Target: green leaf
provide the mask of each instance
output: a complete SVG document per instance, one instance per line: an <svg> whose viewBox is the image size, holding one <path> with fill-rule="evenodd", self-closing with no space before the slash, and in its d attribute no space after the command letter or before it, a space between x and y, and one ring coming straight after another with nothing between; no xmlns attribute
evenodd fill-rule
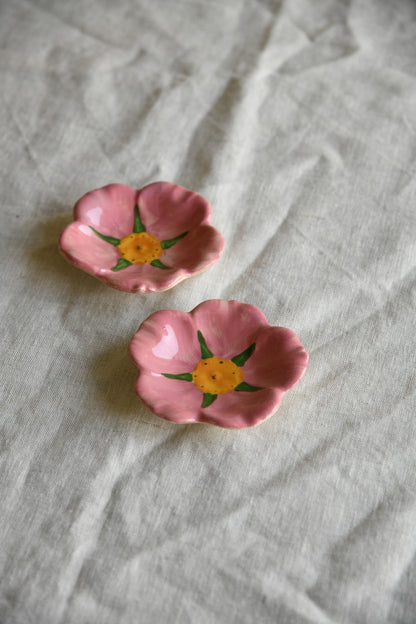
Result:
<svg viewBox="0 0 416 624"><path fill-rule="evenodd" d="M118 262L115 266L110 269L113 271L118 271L127 267L131 265L132 263L125 259L121 258L120 258Z"/></svg>
<svg viewBox="0 0 416 624"><path fill-rule="evenodd" d="M138 205L136 204L134 208L134 221L133 232L135 233L139 233L144 232L147 230L142 222L139 211Z"/></svg>
<svg viewBox="0 0 416 624"><path fill-rule="evenodd" d="M192 374L190 373L176 374L172 374L162 373L162 375L168 378L173 379L189 381L192 381Z"/></svg>
<svg viewBox="0 0 416 624"><path fill-rule="evenodd" d="M254 342L252 345L251 345L245 350L241 353L234 357L231 361L235 364L240 367L244 365L245 363L253 353L256 346Z"/></svg>
<svg viewBox="0 0 416 624"><path fill-rule="evenodd" d="M162 249L166 249L171 247L174 245L188 234L188 232L184 232L184 233L172 239L161 241L160 241Z"/></svg>
<svg viewBox="0 0 416 624"><path fill-rule="evenodd" d="M213 357L212 353L207 346L204 338L201 332L198 329L197 336L198 334L198 339L201 349L201 355L202 359L205 359Z"/></svg>
<svg viewBox="0 0 416 624"><path fill-rule="evenodd" d="M265 388L254 386L243 381L237 386L233 389L236 391L256 392L257 391L262 390Z"/></svg>
<svg viewBox="0 0 416 624"><path fill-rule="evenodd" d="M172 267L167 266L160 261L161 260L156 259L151 262L151 266L162 269L169 269Z"/></svg>
<svg viewBox="0 0 416 624"><path fill-rule="evenodd" d="M92 231L98 236L105 241L117 247L120 243L120 239L115 238L110 236L107 236L102 234L96 230L91 226L89 226Z"/></svg>
<svg viewBox="0 0 416 624"><path fill-rule="evenodd" d="M203 398L203 402L202 400L201 407L204 408L209 406L217 399L217 395L214 394L204 393Z"/></svg>

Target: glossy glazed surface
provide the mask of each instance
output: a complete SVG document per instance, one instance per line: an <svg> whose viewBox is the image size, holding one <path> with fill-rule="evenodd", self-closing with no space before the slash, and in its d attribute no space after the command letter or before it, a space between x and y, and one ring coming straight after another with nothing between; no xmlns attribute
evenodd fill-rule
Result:
<svg viewBox="0 0 416 624"><path fill-rule="evenodd" d="M262 312L254 306L236 301L207 300L188 313L172 310L157 311L144 321L130 343L129 352L139 371L136 387L137 393L156 415L180 424L206 422L229 428L244 428L258 424L275 412L283 396L303 375L307 366L308 356L296 334L288 328L270 326Z"/></svg>
<svg viewBox="0 0 416 624"><path fill-rule="evenodd" d="M77 202L74 209L75 220L63 230L59 240L60 251L69 262L91 274L113 288L130 292L142 292L163 291L195 273L203 271L218 260L223 250L224 241L220 232L210 225L211 207L208 201L199 194L168 182L156 182L137 190L121 184L112 184L88 193Z"/></svg>

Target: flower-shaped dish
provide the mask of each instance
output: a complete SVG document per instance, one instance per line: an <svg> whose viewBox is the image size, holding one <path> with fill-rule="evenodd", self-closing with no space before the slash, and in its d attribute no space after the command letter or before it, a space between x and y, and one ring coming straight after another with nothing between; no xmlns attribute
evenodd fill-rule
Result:
<svg viewBox="0 0 416 624"><path fill-rule="evenodd" d="M139 371L136 391L146 405L157 415L167 420L182 424L205 422L229 428L243 428L256 425L270 416L276 411L283 394L301 378L307 366L308 356L295 333L287 328L270 326L262 312L254 306L236 301L207 300L188 313L172 310L157 311L144 321L130 342L129 352Z"/></svg>
<svg viewBox="0 0 416 624"><path fill-rule="evenodd" d="M220 232L210 225L211 207L208 201L199 194L168 182L156 182L137 190L121 184L112 184L88 193L77 202L74 209L75 220L63 230L59 240L59 248L64 257L71 263L116 289L129 292L150 292L166 290L182 280L209 267L218 260L223 250L224 240Z"/></svg>

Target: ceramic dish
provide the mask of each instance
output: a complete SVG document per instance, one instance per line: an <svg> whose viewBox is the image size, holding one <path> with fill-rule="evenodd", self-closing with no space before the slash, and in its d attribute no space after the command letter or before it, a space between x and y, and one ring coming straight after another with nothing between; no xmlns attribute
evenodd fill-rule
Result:
<svg viewBox="0 0 416 624"><path fill-rule="evenodd" d="M307 365L308 357L296 334L288 328L270 326L262 312L254 306L236 301L209 300L202 303L189 313L173 310L158 311L143 322L129 345L129 352L139 372L135 391L153 412L164 419L178 423L206 422L229 428L243 428L256 425L275 413L284 393L302 377Z"/></svg>
<svg viewBox="0 0 416 624"><path fill-rule="evenodd" d="M88 193L77 202L74 209L75 221L66 227L60 236L59 247L64 257L71 263L116 289L129 292L149 292L166 290L186 278L207 268L217 261L222 253L224 241L220 232L210 225L211 207L208 201L200 195L168 182L155 182L139 190L120 184L112 184Z"/></svg>

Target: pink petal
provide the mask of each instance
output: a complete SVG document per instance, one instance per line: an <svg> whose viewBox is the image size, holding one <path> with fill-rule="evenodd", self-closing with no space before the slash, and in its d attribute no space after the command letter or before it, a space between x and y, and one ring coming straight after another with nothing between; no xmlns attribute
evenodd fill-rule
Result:
<svg viewBox="0 0 416 624"><path fill-rule="evenodd" d="M213 355L230 359L242 352L255 341L260 330L268 327L267 320L261 311L253 305L232 301L216 299L203 302L191 312L196 328L201 331L209 348Z"/></svg>
<svg viewBox="0 0 416 624"><path fill-rule="evenodd" d="M161 260L169 266L179 267L191 272L197 272L209 267L220 257L224 246L224 241L223 237L218 230L209 225L202 225L189 232L186 236L173 246L164 251Z"/></svg>
<svg viewBox="0 0 416 624"><path fill-rule="evenodd" d="M199 408L202 398L202 394L192 382L173 380L151 372L141 372L136 384L136 391L140 396L144 402L154 413L163 418L181 424L197 422L199 412Z"/></svg>
<svg viewBox="0 0 416 624"><path fill-rule="evenodd" d="M253 354L247 361L243 367L244 375L244 381L253 385L278 388L285 391L294 385L304 374L308 360L308 356L296 334L288 328L280 327L270 327L263 330L256 339L256 348Z"/></svg>
<svg viewBox="0 0 416 624"><path fill-rule="evenodd" d="M74 209L75 219L91 225L101 233L105 235L117 238L122 238L133 231L134 219L134 206L137 200L138 192L136 189L120 184L111 184L104 187L89 192L80 199L78 201Z"/></svg>
<svg viewBox="0 0 416 624"><path fill-rule="evenodd" d="M138 264L134 264L115 272L107 269L101 270L97 276L102 281L108 285L118 290L135 293L136 292L146 293L166 290L187 276L184 272L176 269L166 270L159 269L148 264L142 265Z"/></svg>
<svg viewBox="0 0 416 624"><path fill-rule="evenodd" d="M147 231L161 240L171 239L202 224L208 222L211 215L211 207L208 201L199 194L168 182L157 182L144 187L139 191L138 202L141 218L146 227Z"/></svg>
<svg viewBox="0 0 416 624"><path fill-rule="evenodd" d="M163 373L178 374L191 372L200 358L200 352L196 329L190 314L174 310L162 310L153 314L144 321L130 342L129 349L130 354L137 367L156 373ZM192 382L181 382L185 385Z"/></svg>
<svg viewBox="0 0 416 624"><path fill-rule="evenodd" d="M257 392L241 392L233 391L223 395L219 395L215 401L208 407L200 410L199 420L228 428L243 428L253 426L261 422L273 414L277 409L281 399L283 392L272 388L268 388Z"/></svg>
<svg viewBox="0 0 416 624"><path fill-rule="evenodd" d="M104 267L111 268L117 263L120 257L116 248L111 244L104 241L93 232L88 225L75 221L66 227L60 236L59 245L61 251L68 261L89 273L94 275L98 275Z"/></svg>

